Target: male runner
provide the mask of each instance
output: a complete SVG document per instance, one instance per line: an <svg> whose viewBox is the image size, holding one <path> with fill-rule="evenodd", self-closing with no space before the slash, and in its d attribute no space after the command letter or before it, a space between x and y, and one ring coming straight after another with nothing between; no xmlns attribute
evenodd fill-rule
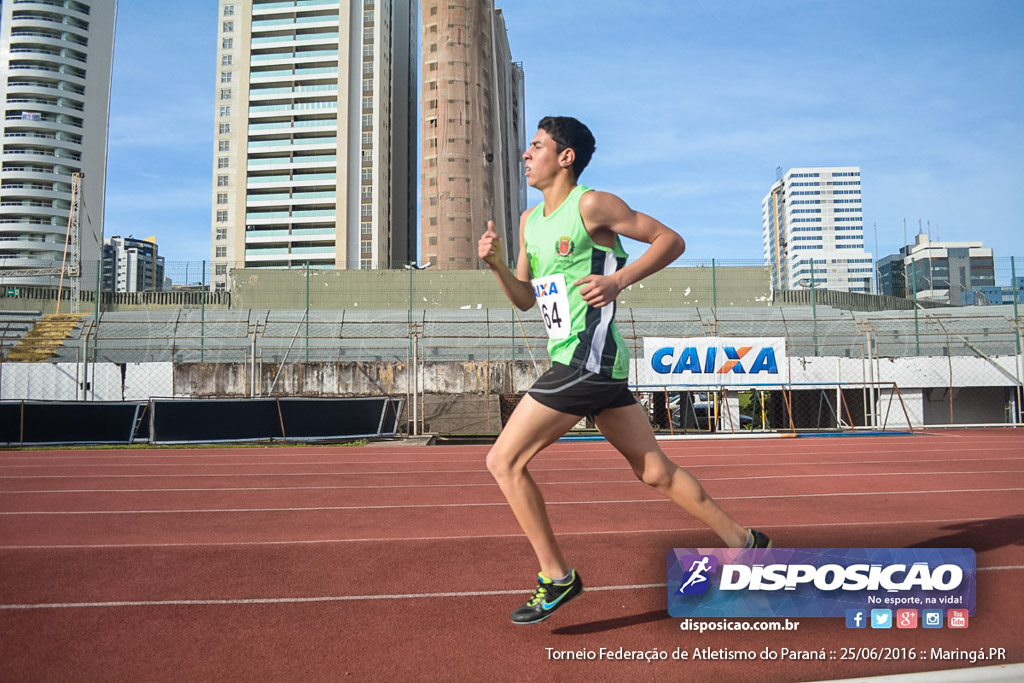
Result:
<svg viewBox="0 0 1024 683"><path fill-rule="evenodd" d="M581 579L565 560L553 534L541 493L526 468L531 459L569 430L582 416L593 415L599 431L627 460L637 477L667 496L718 534L728 547L769 547L771 542L762 532L745 529L734 521L707 495L698 481L668 459L658 445L648 419L628 388L628 350L613 322L617 295L626 287L667 266L684 252L683 238L657 220L633 210L615 195L590 190L576 182L596 149L593 136L587 127L572 117L544 117L523 157L528 184L543 192L544 202L521 214L518 267L514 274L503 260L501 243L491 221L478 244L479 257L488 264L508 298L524 312L539 302L549 337L548 349L553 363L521 400L487 456L487 464L535 551L540 567L538 588L524 606L511 614L513 624L539 623L583 591ZM650 244L644 254L628 266L619 235Z"/></svg>

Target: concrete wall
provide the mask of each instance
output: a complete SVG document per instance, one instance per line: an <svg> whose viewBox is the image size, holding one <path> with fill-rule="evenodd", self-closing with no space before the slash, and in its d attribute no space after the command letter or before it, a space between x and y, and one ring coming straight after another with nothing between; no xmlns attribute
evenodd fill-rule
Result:
<svg viewBox="0 0 1024 683"><path fill-rule="evenodd" d="M254 385L251 365L244 363L177 363L164 362L84 365L72 363L0 363L0 400L75 400L84 397L90 400L144 400L151 397L248 397L253 387L257 396L318 396L377 395L406 396L412 375L406 363L368 362L326 363L257 364ZM427 362L419 366L419 383L423 393L420 411L428 430L444 433L494 433L501 428L499 396L524 393L548 363L535 366L529 361ZM881 380L897 382L904 407L888 386L878 388L878 424L893 428L906 428L905 406L912 427L949 423L949 361L945 358L908 358L881 362L895 369ZM984 359L954 358L953 424L1004 424L1007 420L1006 410L1014 383ZM856 384L865 380L865 363L859 359L794 357L791 381L795 389L806 389L808 384L833 388L837 382ZM739 416L739 406L734 387L729 396L729 415ZM1015 357L993 359L995 364L1013 372Z"/></svg>
<svg viewBox="0 0 1024 683"><path fill-rule="evenodd" d="M510 308L511 304L501 291L493 274L488 270L462 271L428 269L421 271L356 271L310 270L308 288L310 309L408 309L410 305L410 284L412 289L412 308L417 309L461 309ZM619 305L625 307L676 307L717 305L722 306L768 306L771 300L767 269L759 266L735 266L727 267L691 267L666 269L626 289L619 295ZM307 295L305 270L269 270L237 269L231 271L232 307L242 309L304 309Z"/></svg>

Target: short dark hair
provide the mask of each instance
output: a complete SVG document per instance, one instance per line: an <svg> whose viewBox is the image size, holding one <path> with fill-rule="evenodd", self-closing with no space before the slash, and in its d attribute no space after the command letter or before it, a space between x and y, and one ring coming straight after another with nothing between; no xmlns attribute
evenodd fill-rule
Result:
<svg viewBox="0 0 1024 683"><path fill-rule="evenodd" d="M573 164L573 171L577 180L589 163L596 148L594 136L586 126L574 117L554 116L545 116L538 124L538 129L544 130L556 143L556 152L560 153L567 148L573 149L575 153L575 160Z"/></svg>

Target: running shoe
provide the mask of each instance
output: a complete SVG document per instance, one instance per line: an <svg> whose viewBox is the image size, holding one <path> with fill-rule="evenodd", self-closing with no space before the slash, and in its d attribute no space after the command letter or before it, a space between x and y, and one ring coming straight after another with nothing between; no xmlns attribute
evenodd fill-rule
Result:
<svg viewBox="0 0 1024 683"><path fill-rule="evenodd" d="M521 625L538 623L547 619L561 606L567 603L579 595L583 590L583 584L576 571L572 570L570 580L566 583L556 583L542 574L538 574L538 586L533 595L524 606L512 613L511 620L514 624Z"/></svg>
<svg viewBox="0 0 1024 683"><path fill-rule="evenodd" d="M748 549L753 548L772 548L772 541L767 535L760 531L751 529L748 533L748 539L746 544L744 547Z"/></svg>

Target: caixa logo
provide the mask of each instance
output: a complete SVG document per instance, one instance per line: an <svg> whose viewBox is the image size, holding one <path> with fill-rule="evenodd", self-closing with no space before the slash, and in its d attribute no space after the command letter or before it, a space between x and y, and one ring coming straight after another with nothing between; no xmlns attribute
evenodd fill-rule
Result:
<svg viewBox="0 0 1024 683"><path fill-rule="evenodd" d="M730 346L722 346L720 355L718 347L711 346L706 348L702 357L697 347L687 346L680 349L670 346L657 349L651 356L651 368L658 374L679 374L687 372L695 374L766 374L777 375L779 371L774 347L768 346L761 347L755 354L751 354L755 347L749 346L736 347Z"/></svg>

